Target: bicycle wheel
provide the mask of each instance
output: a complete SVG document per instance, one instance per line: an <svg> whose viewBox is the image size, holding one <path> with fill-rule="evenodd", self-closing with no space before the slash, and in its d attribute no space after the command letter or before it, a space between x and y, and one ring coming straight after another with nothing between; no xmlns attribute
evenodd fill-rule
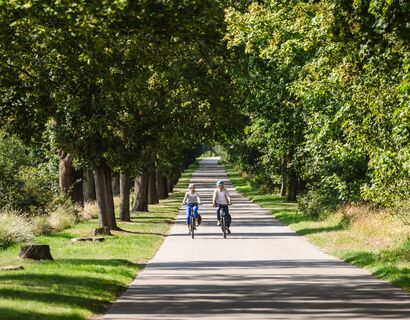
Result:
<svg viewBox="0 0 410 320"><path fill-rule="evenodd" d="M225 214L223 214L221 218L221 227L223 235L223 236L226 240L226 227Z"/></svg>
<svg viewBox="0 0 410 320"><path fill-rule="evenodd" d="M193 214L191 214L190 219L190 226L191 234L191 238L194 239L195 225L195 220Z"/></svg>

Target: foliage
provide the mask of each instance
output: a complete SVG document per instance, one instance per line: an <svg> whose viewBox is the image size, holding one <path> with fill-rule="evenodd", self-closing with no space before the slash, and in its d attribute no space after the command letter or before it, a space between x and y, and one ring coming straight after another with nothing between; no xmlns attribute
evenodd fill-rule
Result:
<svg viewBox="0 0 410 320"><path fill-rule="evenodd" d="M246 8L229 8L225 16L228 27L226 38L230 50L240 57L240 61L232 71L237 94L244 103L243 112L248 115L251 121L241 140L232 142L237 146L231 153L232 159L251 173L264 173L266 179L273 181L293 167L298 177L300 190L310 190L302 206L308 210L321 210L319 206L335 208L339 204L357 201L370 201L391 207L396 201L410 197L409 143L410 139L409 122L409 54L410 50L409 27L410 7L403 1L359 1L348 2L340 0L306 1L275 1L253 2Z"/></svg>
<svg viewBox="0 0 410 320"><path fill-rule="evenodd" d="M48 204L58 192L57 187L55 165L49 164L55 161L55 158L49 160L43 157L42 153L46 149L36 148L29 148L23 145L21 141L14 136L9 136L0 132L0 207L8 206L28 213L32 213L38 211L44 211Z"/></svg>

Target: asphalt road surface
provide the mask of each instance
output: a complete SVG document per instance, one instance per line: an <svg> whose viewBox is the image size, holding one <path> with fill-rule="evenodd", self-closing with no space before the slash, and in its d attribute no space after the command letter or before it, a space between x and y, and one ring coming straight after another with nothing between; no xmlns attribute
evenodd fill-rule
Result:
<svg viewBox="0 0 410 320"><path fill-rule="evenodd" d="M157 254L131 284L129 288L111 307L103 319L257 319L410 319L410 295L385 282L372 277L367 271L353 266L324 253L274 218L268 212L236 192L230 183L222 165L217 164L216 158L201 161L200 166L191 179L205 204L200 207L203 222L193 240L187 233L184 208L182 208L175 224ZM231 229L233 234L223 239L220 228L216 226L215 209L210 205L215 182L220 179L224 180L232 196L233 204L230 208L233 219Z"/></svg>

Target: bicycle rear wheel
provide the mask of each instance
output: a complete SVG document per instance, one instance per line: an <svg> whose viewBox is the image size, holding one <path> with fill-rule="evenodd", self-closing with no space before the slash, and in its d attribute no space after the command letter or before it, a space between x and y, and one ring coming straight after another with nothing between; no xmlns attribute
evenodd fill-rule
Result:
<svg viewBox="0 0 410 320"><path fill-rule="evenodd" d="M223 236L226 240L226 232L227 234L226 227L226 223L225 216L224 214L221 218L221 227L223 235Z"/></svg>

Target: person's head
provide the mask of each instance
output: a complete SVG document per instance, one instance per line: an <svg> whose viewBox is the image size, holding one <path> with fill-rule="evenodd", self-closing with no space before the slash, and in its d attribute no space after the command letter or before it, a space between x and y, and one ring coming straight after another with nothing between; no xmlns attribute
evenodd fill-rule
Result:
<svg viewBox="0 0 410 320"><path fill-rule="evenodd" d="M188 189L190 192L194 193L195 191L195 185L193 184L189 184Z"/></svg>
<svg viewBox="0 0 410 320"><path fill-rule="evenodd" d="M218 180L220 181L217 181L216 185L219 190L223 190L224 188L224 182L222 180Z"/></svg>

